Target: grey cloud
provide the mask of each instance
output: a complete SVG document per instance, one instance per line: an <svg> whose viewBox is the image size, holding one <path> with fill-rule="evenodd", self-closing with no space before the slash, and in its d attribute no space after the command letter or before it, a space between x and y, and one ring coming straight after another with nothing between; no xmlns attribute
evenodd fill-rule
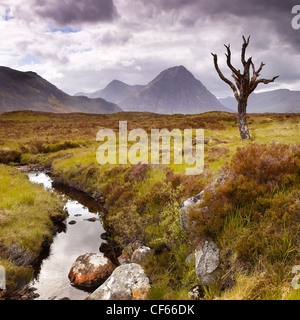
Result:
<svg viewBox="0 0 300 320"><path fill-rule="evenodd" d="M37 56L38 58L43 59L46 61L50 61L49 60L59 63L57 64L65 65L69 63L69 60L67 56L58 54L56 53L47 52L43 52L40 50L33 50L33 54Z"/></svg>
<svg viewBox="0 0 300 320"><path fill-rule="evenodd" d="M78 24L88 22L93 23L98 22L102 22L113 21L118 15L118 13L113 1L114 0L78 0L74 1L70 0L35 0L34 6L34 10L36 14L43 18L47 18L52 20L61 26L64 26L72 24Z"/></svg>
<svg viewBox="0 0 300 320"><path fill-rule="evenodd" d="M293 16L291 12L293 6L299 4L299 0L240 0L183 0L153 0L149 1L143 0L144 5L149 7L153 12L153 6L159 9L158 12L174 12L178 14L178 19L184 27L189 27L194 26L197 21L209 19L212 21L222 20L234 16L246 19L241 23L247 26L250 19L260 19L271 22L272 26L269 32L270 36L274 36L275 33L280 35L282 41L285 41L300 47L300 40L299 31L291 29L291 21ZM253 33L262 32L251 25L251 30Z"/></svg>
<svg viewBox="0 0 300 320"><path fill-rule="evenodd" d="M159 7L164 10L178 10L186 8L193 8L193 10L198 9L198 13L209 14L221 14L228 13L233 15L246 16L254 15L266 17L271 14L275 12L279 12L283 13L288 11L290 13L293 4L297 4L298 0L249 0L245 1L237 0L228 0L224 1L214 0L152 0L151 2L157 4L155 5ZM146 3L149 1L145 1L145 5Z"/></svg>
<svg viewBox="0 0 300 320"><path fill-rule="evenodd" d="M96 37L93 41L95 41L101 45L107 46L116 45L123 45L129 41L132 37L132 35L125 32L119 31L120 32L116 31L107 30L104 34L97 36Z"/></svg>

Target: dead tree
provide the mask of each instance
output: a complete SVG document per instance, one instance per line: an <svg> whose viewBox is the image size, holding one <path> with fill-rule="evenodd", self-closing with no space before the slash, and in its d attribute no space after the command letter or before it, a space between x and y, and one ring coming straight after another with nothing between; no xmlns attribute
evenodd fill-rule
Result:
<svg viewBox="0 0 300 320"><path fill-rule="evenodd" d="M267 84L273 81L280 76L275 76L272 80L262 79L258 79L261 71L265 64L261 61L260 67L256 70L251 56L247 61L245 57L246 51L249 44L250 38L249 36L247 41L243 35L243 43L241 53L241 60L244 69L243 73L239 70L234 67L231 62L231 54L230 45L225 45L227 52L225 53L227 60L227 65L232 72L232 76L235 82L235 84L224 76L220 69L218 65L218 59L217 55L212 53L215 68L220 78L232 88L234 96L238 103L238 124L240 135L242 140L247 140L250 138L249 131L247 123L246 116L247 103L249 95L253 92L260 83ZM252 76L249 74L251 73L250 68L252 68Z"/></svg>

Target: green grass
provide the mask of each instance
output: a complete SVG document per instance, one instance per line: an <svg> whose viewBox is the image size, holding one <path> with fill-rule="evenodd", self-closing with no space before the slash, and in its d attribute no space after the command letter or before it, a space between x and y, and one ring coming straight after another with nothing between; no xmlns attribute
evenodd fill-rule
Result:
<svg viewBox="0 0 300 320"><path fill-rule="evenodd" d="M47 191L40 185L31 183L26 175L13 168L0 164L0 257L2 265L7 266L8 282L8 292L15 289L28 280L28 275L33 273L30 266L14 265L14 250L19 254L23 255L24 261L28 258L31 262L38 257L44 243L51 243L53 235L53 220L57 215L66 216L63 211L64 201L51 192ZM25 280L18 283L11 281L18 273L18 279L23 269Z"/></svg>

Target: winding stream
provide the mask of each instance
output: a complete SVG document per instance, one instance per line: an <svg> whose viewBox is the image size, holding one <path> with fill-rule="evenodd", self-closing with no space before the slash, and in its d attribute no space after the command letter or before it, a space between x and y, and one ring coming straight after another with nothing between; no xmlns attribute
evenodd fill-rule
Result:
<svg viewBox="0 0 300 320"><path fill-rule="evenodd" d="M71 266L78 256L90 252L99 253L99 247L101 242L105 242L99 236L105 232L101 220L102 207L91 198L83 193L72 190L68 188L53 186L51 178L43 172L28 172L27 174L31 182L43 184L44 188L54 190L63 195L69 197L65 207L69 215L66 221L66 226L63 225L57 232L49 249L42 258L41 262L35 271L36 275L31 285L37 289L36 292L40 295L37 299L41 300L56 299L67 297L72 300L80 300L86 298L89 292L71 286L68 276ZM89 218L97 218L95 222L88 221ZM69 224L70 221L76 221L76 224Z"/></svg>

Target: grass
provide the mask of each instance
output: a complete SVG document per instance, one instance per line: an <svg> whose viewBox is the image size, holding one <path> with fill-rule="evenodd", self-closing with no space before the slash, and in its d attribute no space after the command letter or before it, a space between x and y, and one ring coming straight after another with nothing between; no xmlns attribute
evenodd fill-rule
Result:
<svg viewBox="0 0 300 320"><path fill-rule="evenodd" d="M104 222L112 235L111 239L122 248L137 238L156 250L156 254L144 267L152 283L149 299L188 299L188 290L197 284L194 267L184 260L192 253L199 237L206 235L212 236L222 250L222 279L213 286L203 289L203 299L299 299L299 290L291 290L292 266L299 263L298 238L299 218L298 213L299 185L298 154L291 151L291 146L300 144L300 114L252 114L248 117L251 141L241 143L235 115L223 112L214 112L197 115L160 115L148 113L122 113L109 115L61 114L40 113L27 111L0 115L0 162L12 165L20 164L40 163L51 168L55 177L88 193L103 192L110 213ZM96 139L97 132L103 128L111 128L117 133L120 121L128 120L128 130L140 127L149 133L151 129L171 129L203 128L205 132L205 161L204 172L198 176L188 176L184 174L185 165L97 165L96 151L100 144ZM190 237L182 232L179 221L179 206L183 200L200 192L224 170L232 177L223 189L218 189L218 198L207 198L213 219L208 223L191 212L190 218L195 220L198 228ZM32 195L25 193L19 196L25 206L32 209ZM25 241L26 236L20 233L17 238ZM31 239L27 245L34 247Z"/></svg>
<svg viewBox="0 0 300 320"><path fill-rule="evenodd" d="M51 192L45 191L41 185L31 183L26 175L13 168L0 164L0 262L6 269L8 280L7 289L8 293L13 291L29 281L32 275L32 269L30 265L35 261L42 249L43 245L52 241L53 233L53 221L59 216L65 217L63 210L64 201Z"/></svg>

